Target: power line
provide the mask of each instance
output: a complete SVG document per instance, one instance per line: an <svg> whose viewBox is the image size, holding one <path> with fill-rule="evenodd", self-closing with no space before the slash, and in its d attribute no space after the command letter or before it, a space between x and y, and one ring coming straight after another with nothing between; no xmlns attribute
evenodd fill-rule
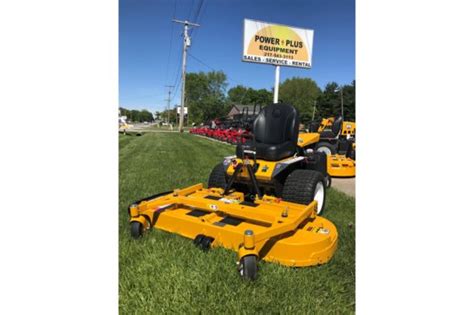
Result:
<svg viewBox="0 0 474 315"><path fill-rule="evenodd" d="M174 35L174 23L171 23L172 25L170 37L169 53L168 56L166 70L166 80L168 79L169 69L170 58L171 56L172 46ZM177 0L174 1L173 19L175 18L176 14Z"/></svg>
<svg viewBox="0 0 474 315"><path fill-rule="evenodd" d="M190 53L188 53L188 55L201 64L205 66L214 71L218 71L217 70L205 63L201 60L196 57Z"/></svg>
<svg viewBox="0 0 474 315"><path fill-rule="evenodd" d="M213 71L219 71L217 70L211 66L207 64L203 61L196 57L190 53L188 51L188 55L194 59L194 60L203 65L207 67ZM241 84L229 76L227 75L226 75L229 80L232 81L237 84Z"/></svg>
<svg viewBox="0 0 474 315"><path fill-rule="evenodd" d="M197 16L198 16L202 6L203 2L203 0L199 0L198 8L195 12L192 19L194 21L196 21Z"/></svg>
<svg viewBox="0 0 474 315"><path fill-rule="evenodd" d="M198 18L201 11L202 5L203 7L204 0L198 0L200 1L198 7L198 8L195 13L193 18L192 21L196 21L196 23L198 22ZM192 35L194 29L191 29L190 31L190 35Z"/></svg>
<svg viewBox="0 0 474 315"><path fill-rule="evenodd" d="M203 16L204 16L207 6L208 2L205 2L205 0L202 1L203 4L202 15L199 14L201 14L201 10L198 14L195 20L197 24L198 23L201 23L201 20L198 19ZM195 32L193 28L191 31L191 35L193 35L195 41L197 38L197 36L199 32L199 29L196 29Z"/></svg>
<svg viewBox="0 0 474 315"><path fill-rule="evenodd" d="M192 10L194 6L194 0L192 0L190 9L188 15L188 19L187 20L189 21L191 16Z"/></svg>
<svg viewBox="0 0 474 315"><path fill-rule="evenodd" d="M178 84L179 75L181 66L182 66L182 59L181 59L178 67L173 85L174 87L172 100L174 100L177 92L181 86L181 82ZM198 3L198 8L195 15L196 19L192 19L197 22L196 18L197 19L199 19L201 12L205 12L206 5L204 5L205 0L200 0L199 5ZM189 18L191 15L192 9L194 6L194 0L193 0L188 16ZM176 1L178 0L175 0L175 6L174 15L176 12ZM193 32L194 28L191 28L190 33L191 35ZM169 55L170 56L171 54L171 50L170 48ZM174 20L175 16L173 16ZM200 10L205 9L202 11Z"/></svg>
<svg viewBox="0 0 474 315"><path fill-rule="evenodd" d="M190 53L188 53L188 55L201 64L207 67L213 71L217 71L217 70L207 64ZM241 98L240 103L239 101L240 105L247 94L250 89L251 88L247 88L246 91ZM227 74L227 78L231 81L232 81L238 85L242 85L240 83L234 80L229 76Z"/></svg>
<svg viewBox="0 0 474 315"><path fill-rule="evenodd" d="M182 61L181 59L177 70L177 71L173 86L175 86L175 88L173 92L173 97L172 99L173 101L176 95L176 91L177 92L180 85L179 83L178 85L178 82L180 71Z"/></svg>
<svg viewBox="0 0 474 315"><path fill-rule="evenodd" d="M168 124L170 120L170 105L171 97L170 99L171 92L171 88L174 88L174 86L168 85L164 86L168 88L168 98L164 100L167 101L167 120Z"/></svg>

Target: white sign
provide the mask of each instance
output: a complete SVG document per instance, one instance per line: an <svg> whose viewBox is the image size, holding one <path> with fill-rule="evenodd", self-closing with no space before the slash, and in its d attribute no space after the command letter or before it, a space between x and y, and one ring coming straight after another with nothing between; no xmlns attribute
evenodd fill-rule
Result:
<svg viewBox="0 0 474 315"><path fill-rule="evenodd" d="M314 30L299 28L277 24L272 24L254 20L244 19L244 26L243 51L243 61L276 65L306 68L311 68Z"/></svg>
<svg viewBox="0 0 474 315"><path fill-rule="evenodd" d="M181 108L179 105L177 108L177 115L180 115L181 109ZM188 113L188 107L184 107L184 115L187 115Z"/></svg>

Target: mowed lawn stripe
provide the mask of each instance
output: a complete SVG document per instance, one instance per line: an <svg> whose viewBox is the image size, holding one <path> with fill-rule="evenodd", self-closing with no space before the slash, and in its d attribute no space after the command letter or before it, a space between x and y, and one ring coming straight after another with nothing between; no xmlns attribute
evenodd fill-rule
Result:
<svg viewBox="0 0 474 315"><path fill-rule="evenodd" d="M214 249L206 253L197 249L191 241L182 237L154 229L148 232L143 239L137 241L130 239L127 206L133 201L156 193L202 182L206 185L208 175L214 165L220 162L224 156L234 154L234 147L214 142L187 134L167 133L152 133L139 137L119 136L120 151L119 155L120 169L119 180L120 200L119 219L120 225L119 261L120 269L119 302L120 312L125 314L178 313L237 313L353 313L355 309L355 199L332 189L328 190L326 217L336 224L340 236L338 250L329 264L308 268L289 268L261 261L258 281L251 283L242 281L236 271L236 253L222 249Z"/></svg>

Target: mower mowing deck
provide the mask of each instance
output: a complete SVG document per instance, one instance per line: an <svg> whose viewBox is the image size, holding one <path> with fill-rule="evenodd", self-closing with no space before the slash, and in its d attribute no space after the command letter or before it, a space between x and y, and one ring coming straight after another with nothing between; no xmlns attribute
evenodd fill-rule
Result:
<svg viewBox="0 0 474 315"><path fill-rule="evenodd" d="M253 202L246 202L242 193L238 192L233 192L223 197L223 189L204 189L202 183L182 189L167 194L146 199L131 205L129 209L131 220L132 236L137 237L141 236L144 230L153 227L183 236L195 240L196 245L206 250L210 248L219 246L237 251L241 262L244 257L251 255L267 261L277 262L284 265L300 267L327 263L333 255L337 245L337 231L335 226L326 219L315 215L317 201L304 205L282 201L278 198L265 195L261 200L257 199Z"/></svg>

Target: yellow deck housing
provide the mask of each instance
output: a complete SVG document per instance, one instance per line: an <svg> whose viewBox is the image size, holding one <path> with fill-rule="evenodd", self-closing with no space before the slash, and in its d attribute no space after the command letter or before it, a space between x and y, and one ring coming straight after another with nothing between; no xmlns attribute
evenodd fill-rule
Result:
<svg viewBox="0 0 474 315"><path fill-rule="evenodd" d="M354 122L344 121L342 125L341 135L343 136L352 135L350 136L355 136L356 130L356 123Z"/></svg>
<svg viewBox="0 0 474 315"><path fill-rule="evenodd" d="M182 189L178 189L169 194L146 200L129 207L131 220L139 222L146 228L153 227L193 239L200 234L214 238L212 247L218 246L237 251L240 258L250 254L255 255L266 261L278 262L282 265L300 267L322 264L328 262L336 251L338 235L336 227L330 221L315 214L317 202L305 205L281 201L281 199L266 195L252 203L245 202L241 192L233 192L223 197L221 188L204 189L202 183ZM247 230L253 230L253 237L244 236Z"/></svg>
<svg viewBox="0 0 474 315"><path fill-rule="evenodd" d="M304 148L308 146L316 143L319 142L320 138L320 133L312 133L300 132L298 136L298 140L297 145L302 148Z"/></svg>
<svg viewBox="0 0 474 315"><path fill-rule="evenodd" d="M356 173L356 166L355 161L349 158L344 155L335 154L333 155L328 155L327 162L327 170L328 174L332 177L355 177ZM300 132L298 136L298 146L304 149L320 141L320 133L312 133ZM355 123L349 122L344 122L343 133L344 135L351 134L355 134ZM355 151L355 143L353 143L352 147Z"/></svg>
<svg viewBox="0 0 474 315"><path fill-rule="evenodd" d="M336 155L328 155L327 164L327 168L328 174L332 177L355 177L356 173L356 165L355 161L349 158L344 155L334 154Z"/></svg>

